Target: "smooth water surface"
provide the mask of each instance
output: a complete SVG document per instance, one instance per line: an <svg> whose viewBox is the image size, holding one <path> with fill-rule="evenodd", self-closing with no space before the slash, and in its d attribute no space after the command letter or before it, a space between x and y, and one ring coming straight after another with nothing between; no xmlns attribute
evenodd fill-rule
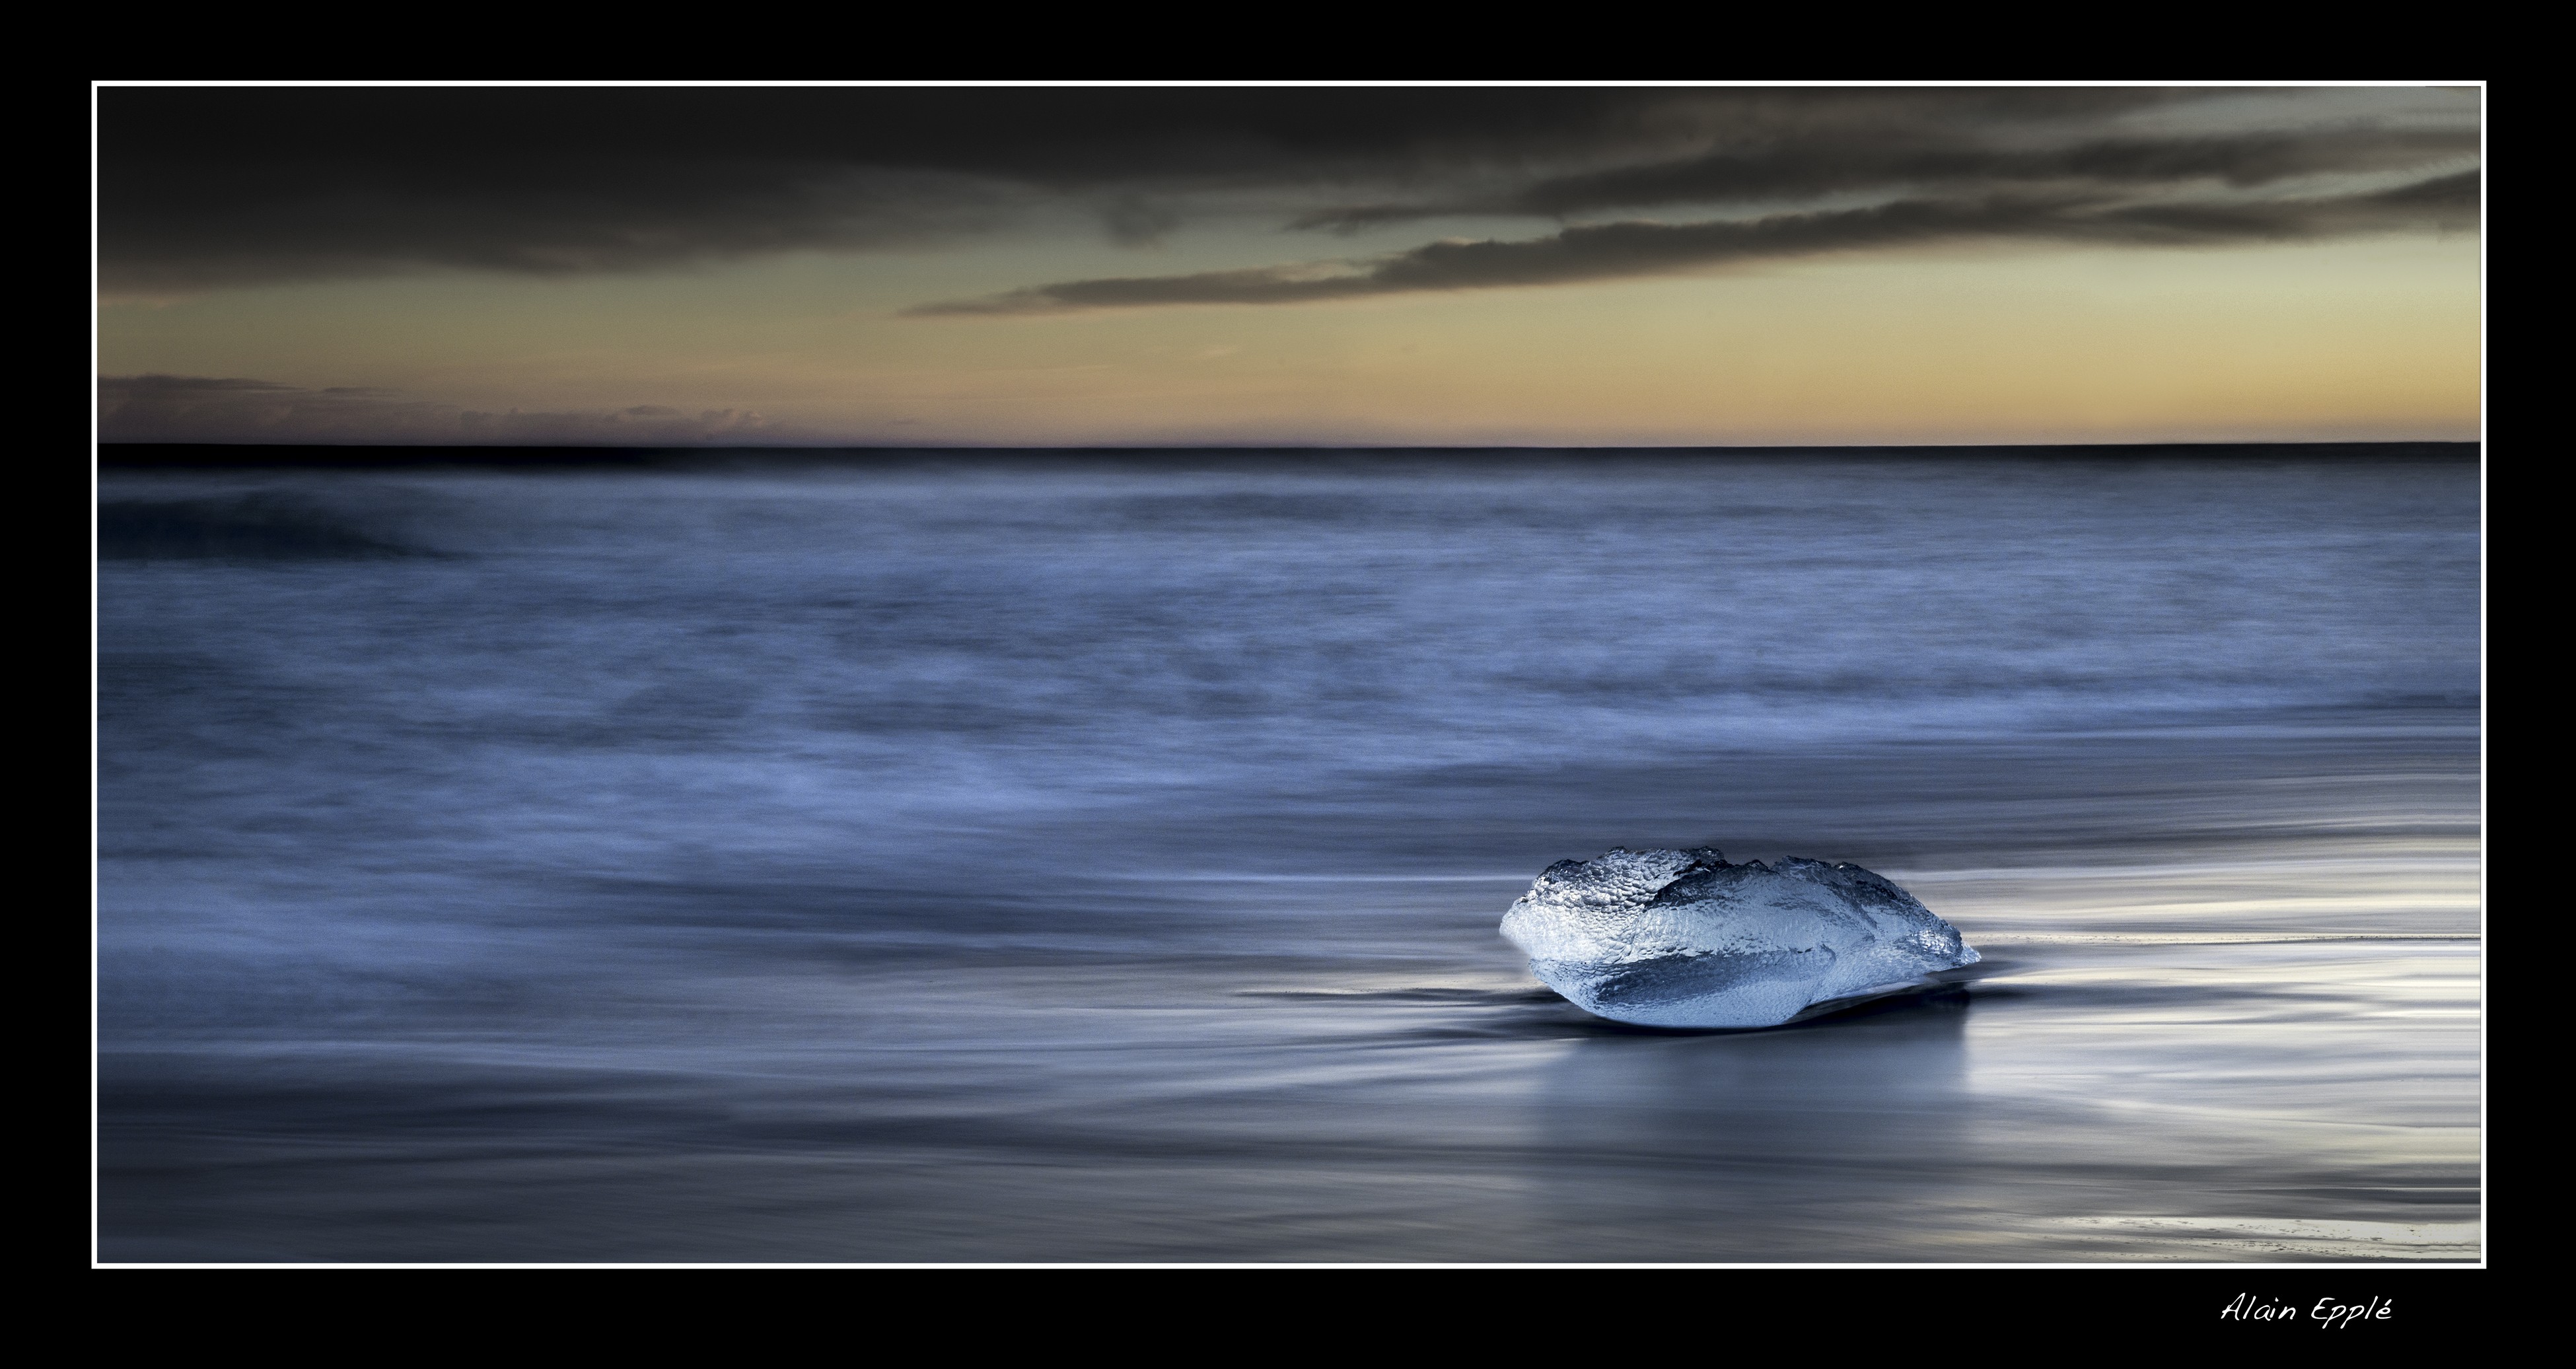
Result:
<svg viewBox="0 0 2576 1369"><path fill-rule="evenodd" d="M1181 454L1153 459L1053 453L645 470L109 473L99 495L101 1254L107 1260L2025 1260L2474 1259L2479 1253L2479 471L2457 456L2168 460L2074 456ZM1980 978L1942 994L1768 1033L1656 1033L1597 1022L1535 984L1495 924L1541 867L1613 844L1857 861L1901 881L1985 953Z"/></svg>

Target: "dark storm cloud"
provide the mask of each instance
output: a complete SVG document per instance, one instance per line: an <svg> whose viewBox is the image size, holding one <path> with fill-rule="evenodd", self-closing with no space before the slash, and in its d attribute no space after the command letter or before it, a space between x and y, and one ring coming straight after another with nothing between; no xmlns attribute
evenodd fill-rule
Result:
<svg viewBox="0 0 2576 1369"><path fill-rule="evenodd" d="M1892 128L1870 141L1830 138L1544 180L1495 199L1333 207L1302 215L1293 226L1343 231L1408 219L1467 214L1525 214L1561 217L1612 209L1834 193L1902 186L1987 186L2044 183L2135 185L2202 181L2241 189L2319 173L2399 170L2474 153L2479 146L2476 129L2337 131L2298 135L2273 133L2226 137L2096 140L2058 148L2027 150L1922 145L1923 132Z"/></svg>
<svg viewBox="0 0 2576 1369"><path fill-rule="evenodd" d="M730 409L689 414L664 406L644 405L611 412L482 412L380 389L353 387L308 389L251 379L144 375L99 379L99 436L106 442L430 444L469 443L650 446L732 441L755 435L770 440L791 436L758 414Z"/></svg>
<svg viewBox="0 0 2576 1369"><path fill-rule="evenodd" d="M768 252L923 244L1020 222L1040 207L1079 207L1112 242L1148 245L1209 214L1341 231L1466 212L1570 220L1677 205L1802 213L1823 228L1854 199L1963 206L2120 193L2181 205L2308 176L2451 170L2476 146L2476 97L2411 91L2283 93L2165 89L1610 89L118 88L100 91L100 257L108 288L141 291L446 268L552 273L648 270ZM1264 288L1277 269L1188 277L1207 290ZM1307 298L1354 288L1283 279Z"/></svg>
<svg viewBox="0 0 2576 1369"><path fill-rule="evenodd" d="M1674 146L1659 99L1617 91L842 89L109 89L100 95L100 231L103 270L111 287L154 288L449 267L546 272L633 269L772 250L862 248L976 230L1052 197L1096 198L1105 231L1126 241L1151 241L1178 221L1160 192L1374 183L1437 175L1461 162L1534 156L1575 161L1602 145Z"/></svg>
<svg viewBox="0 0 2576 1369"><path fill-rule="evenodd" d="M2473 225L2478 176L2468 173L2368 195L2236 204L2112 205L2082 199L1994 197L1971 201L1905 200L1865 208L1686 223L1631 221L1583 226L1528 240L1440 241L1337 272L1304 265L1166 276L1095 279L1020 289L988 298L923 305L906 312L916 316L1058 312L1091 308L1202 303L1286 303L1393 293L1531 285L1660 274L1760 259L1983 238L2047 239L2098 244L2186 246L2303 238L2344 232Z"/></svg>

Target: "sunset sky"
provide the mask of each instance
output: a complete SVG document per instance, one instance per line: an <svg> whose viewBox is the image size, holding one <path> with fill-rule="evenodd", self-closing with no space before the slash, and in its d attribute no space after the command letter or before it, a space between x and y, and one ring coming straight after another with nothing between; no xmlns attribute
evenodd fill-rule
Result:
<svg viewBox="0 0 2576 1369"><path fill-rule="evenodd" d="M2421 88L187 88L112 86L98 90L100 435L110 441L930 444L1744 444L2461 439L2478 435L2481 91Z"/></svg>

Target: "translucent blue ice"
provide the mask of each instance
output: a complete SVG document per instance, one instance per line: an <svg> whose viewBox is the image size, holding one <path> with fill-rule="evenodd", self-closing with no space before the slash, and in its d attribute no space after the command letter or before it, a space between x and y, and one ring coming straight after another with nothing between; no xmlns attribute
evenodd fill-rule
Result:
<svg viewBox="0 0 2576 1369"><path fill-rule="evenodd" d="M1543 982L1588 1012L1613 1020L1652 1026L1745 1028L1779 1025L1815 1006L1921 988L1931 975L1981 959L1953 927L1891 881L1856 865L1789 857L1775 868L1758 861L1732 865L1714 848L1683 851L1615 849L1591 861L1564 860L1547 868L1502 919L1501 933L1530 957L1532 971Z"/></svg>

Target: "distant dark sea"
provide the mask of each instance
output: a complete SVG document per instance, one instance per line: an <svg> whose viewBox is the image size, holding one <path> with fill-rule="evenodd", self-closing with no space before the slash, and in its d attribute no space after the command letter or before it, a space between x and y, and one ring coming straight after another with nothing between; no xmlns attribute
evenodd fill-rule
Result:
<svg viewBox="0 0 2576 1369"><path fill-rule="evenodd" d="M100 1251L106 1261L2209 1261L2478 1259L2480 1241L2480 468L2471 446L1695 451L661 453L106 447L98 483ZM1541 867L1622 844L1857 861L1902 882L1986 954L1967 986L1772 1032L1656 1033L1593 1020L1538 985L1495 924Z"/></svg>

